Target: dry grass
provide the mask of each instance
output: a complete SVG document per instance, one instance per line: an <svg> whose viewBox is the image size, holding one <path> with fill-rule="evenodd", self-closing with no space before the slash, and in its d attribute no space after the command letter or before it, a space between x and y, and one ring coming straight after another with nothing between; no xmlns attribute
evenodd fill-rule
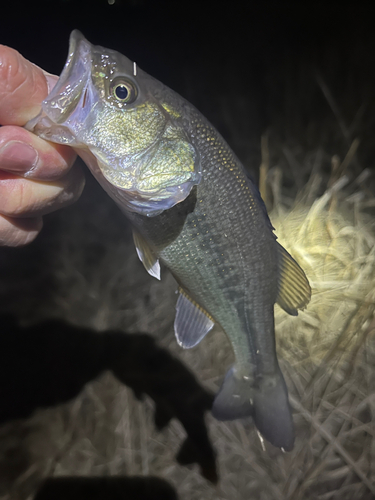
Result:
<svg viewBox="0 0 375 500"><path fill-rule="evenodd" d="M36 411L30 418L6 424L0 428L0 500L30 500L42 479L51 476L89 476L154 475L162 477L175 487L181 500L244 500L252 497L261 500L370 500L375 498L375 430L375 322L374 318L375 258L375 224L370 212L374 203L366 170L359 167L354 137L345 137L346 150L342 162L318 147L307 151L291 142L276 141L271 133L269 143L263 140L262 190L272 208L271 218L280 240L305 269L313 288L312 304L295 319L276 308L276 331L280 363L287 380L297 435L294 451L285 454L260 440L250 420L222 423L207 415L210 438L216 450L220 482L214 486L201 477L197 466L183 467L176 462L175 456L185 436L184 428L175 419L163 431L157 431L152 418L154 406L152 400L138 401L130 390L107 372L89 383L74 400L52 408ZM89 182L89 189L75 206L50 217L45 231L32 247L13 251L2 250L0 262L0 312L12 312L25 321L34 321L53 316L102 331L113 328L129 332L146 331L194 371L208 389L216 391L227 368L233 360L231 348L223 333L216 329L194 350L184 351L177 346L173 334L175 282L164 268L161 283L149 277L136 257L129 228L113 205L93 182ZM320 81L327 100L337 109L326 85ZM350 129L339 115L339 134ZM296 96L291 88L290 100Z"/></svg>
<svg viewBox="0 0 375 500"><path fill-rule="evenodd" d="M278 349L282 367L287 379L297 432L296 446L291 453L285 454L266 443L264 450L250 420L222 424L207 416L211 440L217 452L220 481L216 488L201 477L197 467L181 467L174 458L185 434L179 422L174 421L161 432L156 430L152 419L153 405L151 400L140 402L108 372L89 383L75 400L53 408L38 411L28 420L7 424L2 430L0 438L2 472L9 457L18 455L14 468L19 474L3 479L2 500L30 498L42 478L50 476L82 476L155 475L166 479L177 489L180 499L243 499L251 497L262 499L370 499L375 497L374 443L375 359L373 310L374 306L373 288L375 273L373 244L375 236L373 219L362 210L367 198L354 205L340 186L340 181L308 207L304 201L310 197L307 190L293 208L279 204L271 215L280 240L303 265L311 281L314 293L311 305L296 318L291 318L278 309L276 315ZM102 330L115 326L127 330L149 332L191 368L208 388L216 390L221 377L232 360L232 353L228 342L220 331L215 331L194 350L183 351L176 345L172 331L175 284L165 269L160 283L148 277L136 259L128 233L118 242L114 236L109 247L93 228L85 233L85 239L77 239L85 222L77 218L73 222L69 213L56 216L60 219L59 233L45 237L53 238L57 249L49 269L58 285L38 314L53 314ZM17 307L27 311L28 295L20 290ZM96 247L95 265L88 261L84 253ZM87 196L82 203L84 209L93 207ZM107 226L106 232L118 231L118 225ZM112 206L107 206L107 215L113 217ZM85 252L76 250L86 244Z"/></svg>
<svg viewBox="0 0 375 500"><path fill-rule="evenodd" d="M301 200L291 211L282 210L280 206L272 219L281 241L301 264L309 277L313 290L312 302L293 322L280 308L276 309L276 321L280 354L294 390L291 396L291 403L303 427L305 421L309 447L302 444L295 451L294 464L304 463L303 481L290 477L286 497L295 499L315 497L322 498L372 498L375 494L372 454L374 433L373 421L375 380L372 363L374 356L375 323L373 316L375 303L374 296L375 264L374 255L374 222L372 217L362 213L360 205L351 203L340 190L346 180L341 178L308 208Z"/></svg>

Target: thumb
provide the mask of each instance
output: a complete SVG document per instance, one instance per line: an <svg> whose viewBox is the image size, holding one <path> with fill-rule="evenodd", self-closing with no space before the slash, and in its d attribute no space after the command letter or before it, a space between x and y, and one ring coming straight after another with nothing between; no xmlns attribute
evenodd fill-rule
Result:
<svg viewBox="0 0 375 500"><path fill-rule="evenodd" d="M42 69L31 63L15 50L4 45L0 45L0 125L14 125L23 126L29 120L37 115L41 108L41 103L48 93L48 84L47 79ZM53 75L48 75L49 80L53 80Z"/></svg>

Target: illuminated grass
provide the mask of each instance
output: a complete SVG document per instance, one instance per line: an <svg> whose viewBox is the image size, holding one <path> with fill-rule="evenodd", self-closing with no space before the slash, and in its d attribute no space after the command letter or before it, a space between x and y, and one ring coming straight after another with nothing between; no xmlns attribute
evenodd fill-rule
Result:
<svg viewBox="0 0 375 500"><path fill-rule="evenodd" d="M38 410L31 419L6 426L0 434L0 471L10 450L17 450L17 456L24 457L28 466L19 465L20 471L9 493L2 496L6 500L28 498L43 477L54 475L156 475L167 479L177 490L182 500L248 499L252 497L267 500L346 499L374 499L374 390L375 386L374 307L374 222L362 209L368 198L362 198L362 205L352 204L343 186L332 197L327 192L308 205L304 202L310 193L304 191L295 205L288 207L289 199L283 197L271 214L279 239L305 269L313 288L312 303L294 319L276 308L276 327L279 358L289 389L297 436L294 450L286 455L265 442L265 452L250 420L222 423L207 415L211 440L217 452L220 480L219 487L214 487L201 477L197 466L183 467L176 463L175 456L186 434L179 422L174 421L162 432L156 431L152 418L153 404L149 399L141 403L109 373L88 384L74 401L46 410ZM209 389L216 391L223 376L233 360L230 344L217 328L195 349L184 351L177 346L173 333L174 305L176 298L174 281L164 269L161 283L151 279L137 260L130 236L116 237L123 220L118 216L119 225L105 225L105 238L101 237L96 227L87 228L86 216L72 217L75 207L58 216L62 225L54 237L57 250L50 271L60 285L38 314L53 314L102 330L115 327L134 332L142 330L155 336L158 341L186 363ZM96 209L103 220L114 217L111 208L94 208L99 190L86 198L79 209L91 215ZM95 247L97 256L91 263L86 256ZM17 295L17 307L22 307L22 290Z"/></svg>
<svg viewBox="0 0 375 500"><path fill-rule="evenodd" d="M288 336L290 340L299 343L303 341L308 345L310 358L321 357L326 353L339 338L350 316L357 313L362 308L371 311L375 303L374 287L375 277L375 224L372 217L363 213L353 204L348 203L343 196L337 198L335 186L314 202L311 207L307 207L301 202L288 211L279 206L271 216L279 240L297 260L305 271L310 281L313 291L311 301L306 310L299 313L298 319L292 318L276 307L276 324L279 337ZM364 322L364 328L369 323Z"/></svg>
<svg viewBox="0 0 375 500"><path fill-rule="evenodd" d="M370 359L374 359L375 322L373 316L375 302L374 293L375 273L374 218L365 214L358 203L353 203L341 190L347 179L341 178L309 207L301 201L290 210L278 206L271 216L280 241L300 263L310 280L313 292L311 303L293 319L277 307L275 312L276 328L280 355L285 361L284 369L288 374L292 388L290 398L292 407L296 412L297 429L302 433L304 427L308 444L298 440L291 466L304 464L301 478L291 474L288 480L287 498L297 499L310 498L372 498L375 494L371 460L374 435L373 420L374 375Z"/></svg>
<svg viewBox="0 0 375 500"><path fill-rule="evenodd" d="M373 185L367 183L365 169L353 166L357 142L350 140L342 163L319 146L308 151L286 140L272 140L269 146L263 144L265 174L261 182L263 194L268 191L273 207L271 218L279 239L304 268L312 284L313 292L311 303L297 318L288 316L276 306L276 339L280 363L288 385L296 429L295 449L286 455L265 442L265 452L250 420L222 423L207 415L211 440L217 452L220 480L216 488L201 477L197 466L182 467L176 463L175 455L186 434L179 422L173 421L161 433L156 430L152 419L153 405L149 399L139 402L130 390L108 373L89 383L75 400L50 409L37 411L31 418L7 424L0 429L0 499L5 500L25 500L31 498L41 480L49 476L74 475L80 476L157 475L169 481L176 489L181 500L371 500L375 497L375 368L375 322L374 318L375 262L375 220L370 210L374 206ZM0 311L10 311L29 321L55 316L101 331L111 328L132 332L145 331L187 364L208 389L216 391L233 358L231 347L224 334L215 328L195 349L185 351L178 347L173 334L173 327L176 284L164 268L161 283L149 277L136 257L129 228L124 225L123 218L97 186L92 185L77 205L51 217L49 226L32 248L9 252L1 252ZM297 115L302 97L293 106L295 91L292 85L284 108ZM308 72L298 86L308 107L307 87L315 86ZM340 126L328 130L335 139L349 129L339 116ZM310 140L301 120L295 127ZM314 132L324 135L325 129L319 122ZM325 92L332 102L328 87L321 81Z"/></svg>

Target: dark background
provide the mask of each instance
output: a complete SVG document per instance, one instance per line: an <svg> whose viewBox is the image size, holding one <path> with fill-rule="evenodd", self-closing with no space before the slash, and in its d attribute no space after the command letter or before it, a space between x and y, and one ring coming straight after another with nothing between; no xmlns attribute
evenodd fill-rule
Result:
<svg viewBox="0 0 375 500"><path fill-rule="evenodd" d="M259 156L259 135L271 125L282 140L294 140L309 148L323 146L336 153L338 148L346 148L350 139L339 136L332 112L316 80L317 73L321 75L331 91L348 127L356 120L356 134L359 130L368 144L360 153L367 159L373 156L372 137L375 126L373 109L375 101L375 45L373 8L370 3L317 1L311 2L287 1L237 2L181 2L142 0L116 0L112 6L105 0L58 0L54 1L7 2L7 14L2 13L0 24L0 41L17 49L27 58L52 73L60 74L67 54L69 32L78 27L90 42L121 51L145 70L184 96L199 108L216 126L250 169L257 168Z"/></svg>

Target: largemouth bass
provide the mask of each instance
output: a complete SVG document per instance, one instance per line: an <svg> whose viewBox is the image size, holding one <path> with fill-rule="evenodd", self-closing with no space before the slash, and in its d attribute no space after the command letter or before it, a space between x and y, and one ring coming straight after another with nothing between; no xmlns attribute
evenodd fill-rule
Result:
<svg viewBox="0 0 375 500"><path fill-rule="evenodd" d="M304 272L276 239L263 202L256 186L247 176L240 162L221 136L194 106L142 70L120 53L90 44L77 30L71 34L68 59L58 82L42 105L42 113L28 124L28 128L47 140L72 146L83 159L99 182L130 220L134 230L134 240L139 257L150 274L160 279L160 261L167 266L178 282L180 293L177 303L174 327L178 343L185 348L191 348L200 342L217 322L230 339L235 355L235 364L229 371L215 400L212 411L216 419L227 420L251 416L262 435L274 445L289 450L294 446L294 432L286 385L276 358L274 327L274 306L276 302L289 313L294 315L310 301L310 287Z"/></svg>

